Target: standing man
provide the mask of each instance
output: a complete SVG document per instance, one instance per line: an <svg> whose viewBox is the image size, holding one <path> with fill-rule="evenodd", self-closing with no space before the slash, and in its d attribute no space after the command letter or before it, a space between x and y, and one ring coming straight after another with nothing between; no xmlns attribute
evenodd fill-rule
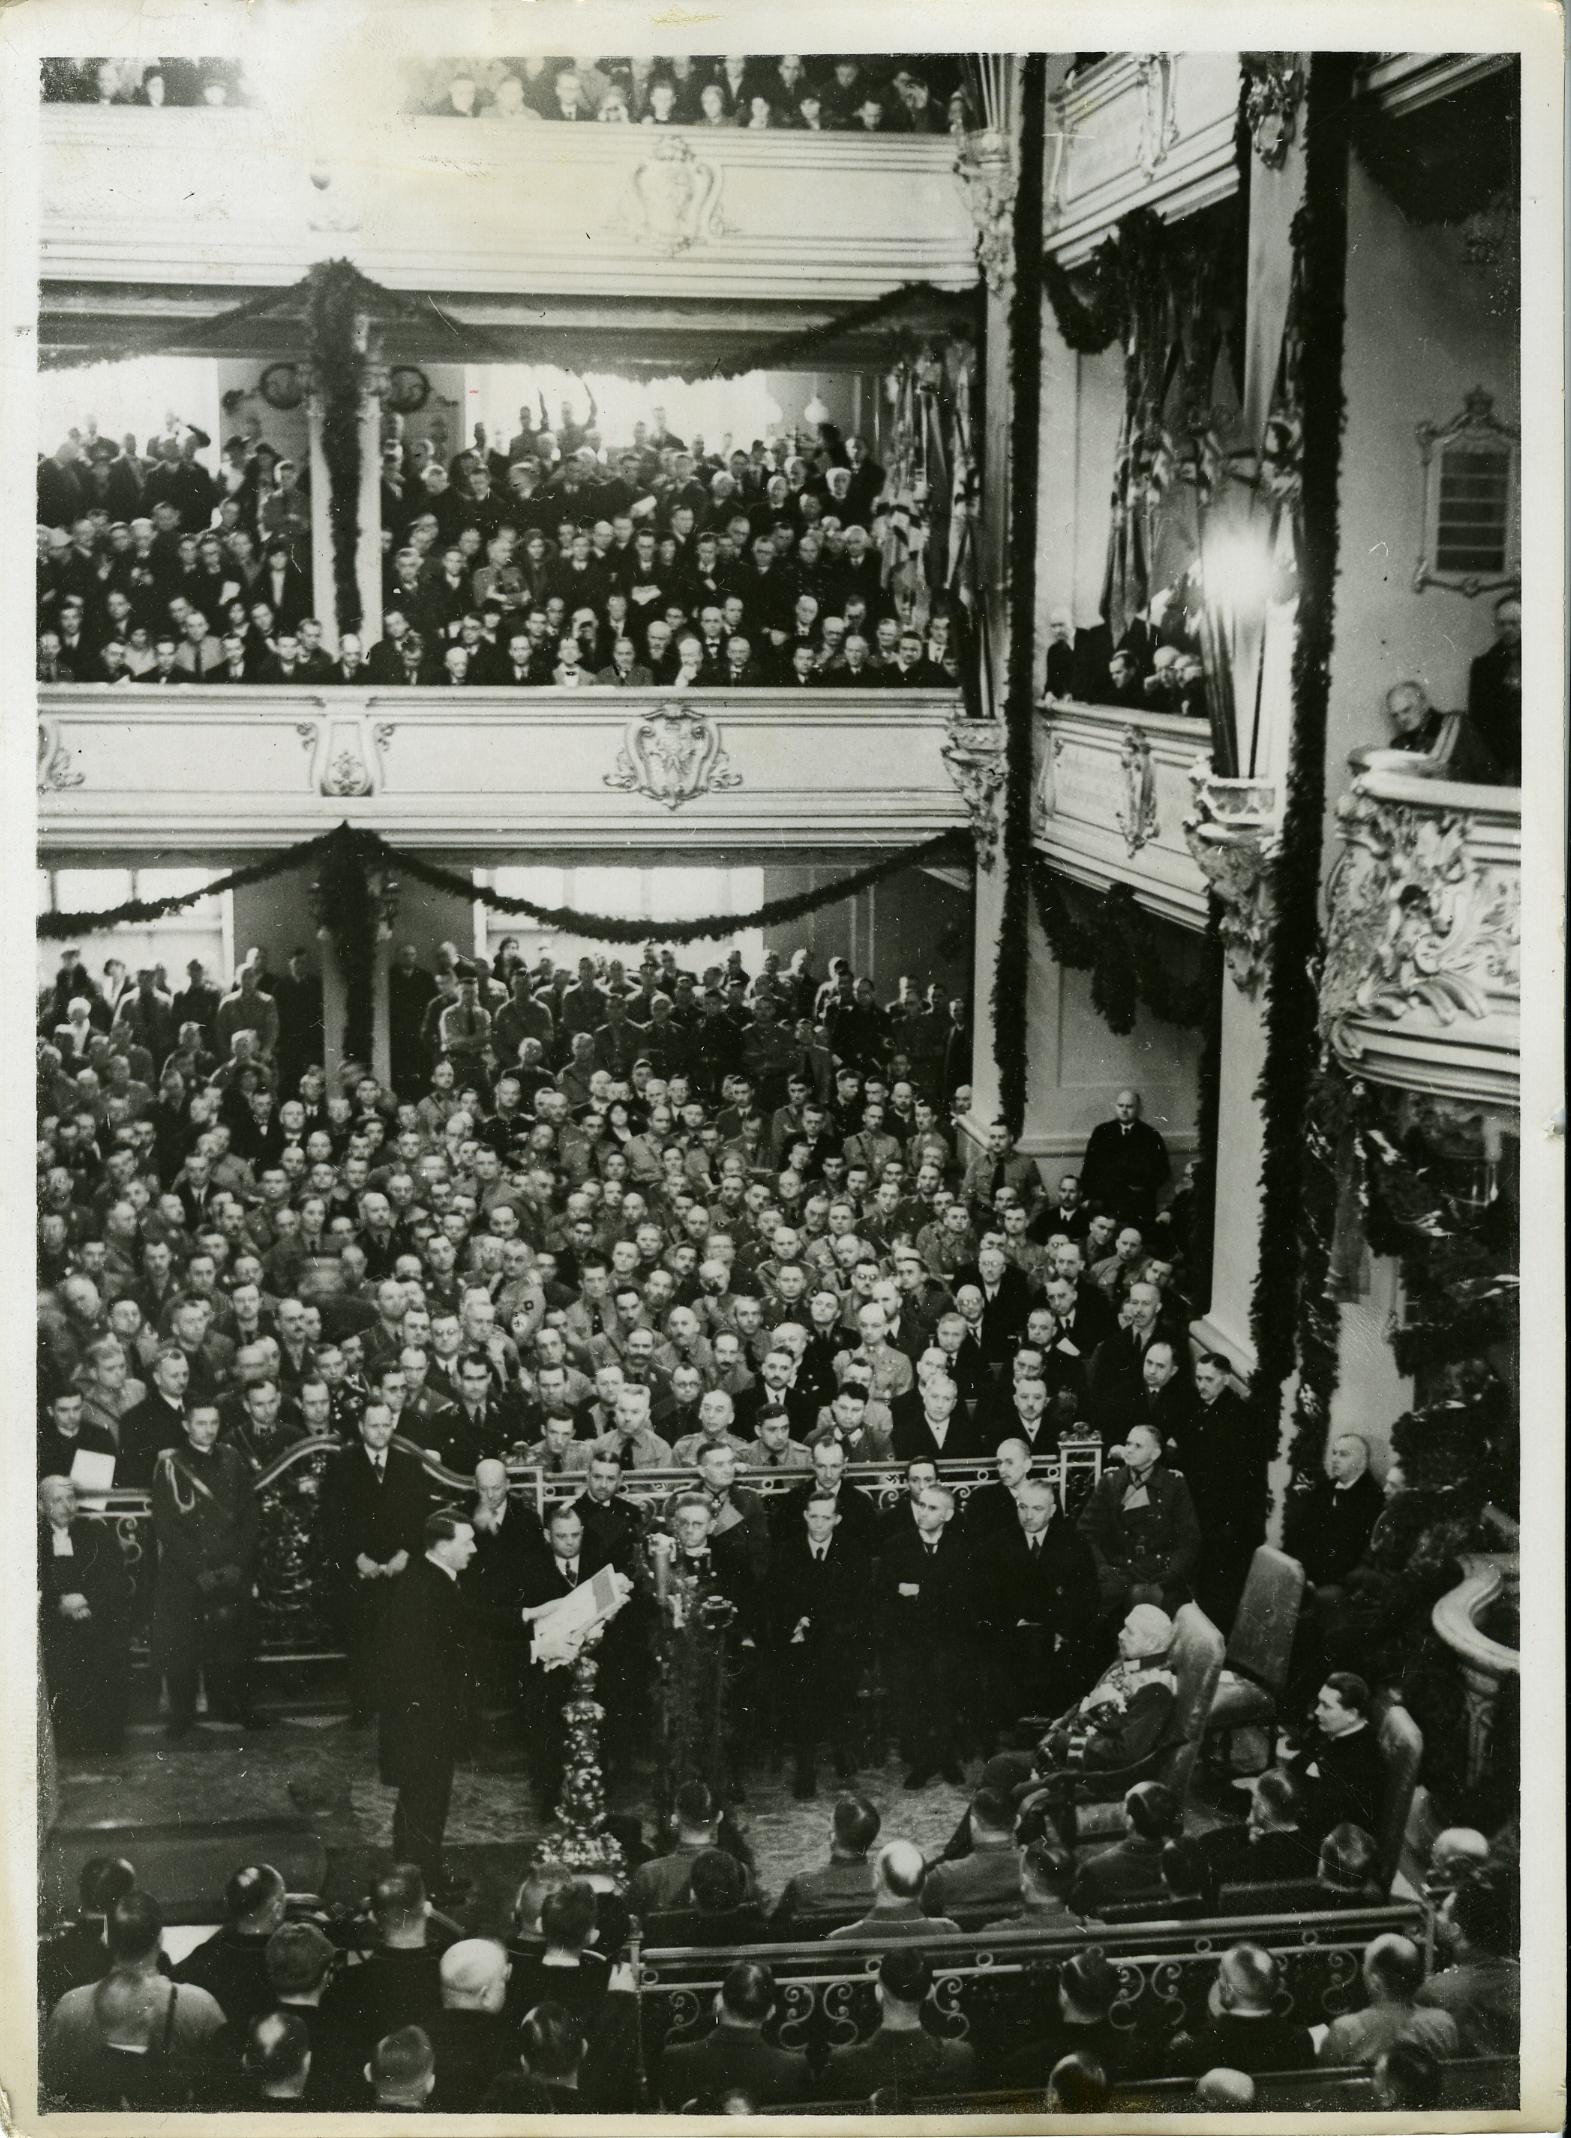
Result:
<svg viewBox="0 0 1571 2138"><path fill-rule="evenodd" d="M220 1414L216 1403L193 1404L185 1420L183 1444L165 1448L156 1459L151 1493L153 1526L159 1555L152 1635L153 1656L169 1688L169 1738L185 1737L195 1722L198 1670L204 1674L211 1718L252 1725L248 1681L251 1641L251 1605L257 1543L257 1505L250 1466L237 1448L219 1444Z"/></svg>
<svg viewBox="0 0 1571 2138"><path fill-rule="evenodd" d="M299 947L289 954L287 974L271 984L279 1019L278 1068L280 1087L286 1097L294 1094L305 1068L324 1061L323 995L321 978L307 971L308 952Z"/></svg>
<svg viewBox="0 0 1571 2138"><path fill-rule="evenodd" d="M815 1795L818 1746L827 1737L842 1781L853 1771L850 1744L861 1644L868 1563L851 1540L842 1539L837 1495L814 1488L802 1504L802 1531L784 1537L767 1589L777 1660L783 1677L794 1758L793 1796L804 1799Z"/></svg>
<svg viewBox="0 0 1571 2138"><path fill-rule="evenodd" d="M907 1789L922 1789L936 1771L953 1784L962 1782L958 1740L959 1710L963 1697L972 1610L969 1552L953 1521L955 1502L949 1489L934 1483L916 1499L912 1532L899 1532L886 1543L879 1560L880 1609L885 1667L891 1671L900 1746L911 1765L904 1781Z"/></svg>
<svg viewBox="0 0 1571 2138"><path fill-rule="evenodd" d="M402 1574L421 1549L428 1494L419 1459L393 1446L394 1417L387 1403L373 1398L361 1414L358 1444L335 1451L322 1482L321 1533L343 1625L349 1661L351 1728L363 1727L381 1705L380 1675L385 1662L396 1657Z"/></svg>
<svg viewBox="0 0 1571 2138"><path fill-rule="evenodd" d="M1089 1137L1081 1170L1081 1190L1087 1202L1110 1213L1121 1224L1133 1224L1147 1234L1156 1217L1157 1200L1170 1175L1170 1161L1165 1141L1159 1132L1141 1119L1141 1101L1135 1090L1127 1088L1116 1094L1113 1119L1097 1124Z"/></svg>
<svg viewBox="0 0 1571 2138"><path fill-rule="evenodd" d="M456 1762L470 1734L474 1688L458 1580L475 1553L475 1530L466 1515L445 1509L428 1514L423 1527L423 1551L400 1578L396 1601L397 1647L388 1661L381 1714L381 1775L399 1790L391 1845L396 1858L418 1864L433 1900L460 1899L466 1886L452 1877L443 1861L442 1846Z"/></svg>

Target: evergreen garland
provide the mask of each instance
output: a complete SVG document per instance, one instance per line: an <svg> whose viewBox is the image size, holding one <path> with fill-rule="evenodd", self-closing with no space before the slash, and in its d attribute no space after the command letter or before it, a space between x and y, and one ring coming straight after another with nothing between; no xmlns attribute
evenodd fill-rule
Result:
<svg viewBox="0 0 1571 2138"><path fill-rule="evenodd" d="M1339 484L1345 402L1342 384L1349 136L1354 60L1345 53L1316 53L1311 66L1307 103L1305 197L1291 228L1305 306L1302 365L1303 515L1299 602L1292 667L1293 732L1276 882L1277 916L1265 986L1266 1056L1258 1093L1263 1115L1260 1246L1249 1324L1256 1360L1249 1398L1263 1440L1275 1448L1283 1388L1295 1367L1306 1269L1301 1228L1306 1181L1305 1148L1318 1048L1319 870L1325 799L1325 761L1339 533Z"/></svg>
<svg viewBox="0 0 1571 2138"><path fill-rule="evenodd" d="M155 901L128 900L115 908L41 913L34 928L39 939L63 941L127 925L142 925L177 914L213 896L263 883L314 861L320 863L316 883L325 923L338 935L340 911L360 914L368 943L373 940L378 919L367 888L363 899L353 880L377 869L396 873L501 913L613 943L684 942L720 937L740 930L784 925L854 895L900 871L975 853L971 833L958 827L888 855L865 868L814 889L766 901L751 912L701 915L685 921L661 921L594 914L569 907L549 907L476 885L469 877L388 845L379 834L342 823L328 833L179 895Z"/></svg>
<svg viewBox="0 0 1571 2138"><path fill-rule="evenodd" d="M1027 996L1030 954L1030 870L1033 857L1031 806L1034 742L1036 535L1042 347L1042 230L1046 94L1046 55L1034 52L1022 65L1019 141L1020 171L1014 210L1014 282L1009 320L1010 452L1009 609L1012 618L1005 699L1006 777L1002 836L1003 894L992 994L999 1116L1016 1136L1023 1128L1028 1082Z"/></svg>
<svg viewBox="0 0 1571 2138"><path fill-rule="evenodd" d="M1215 975L1219 952L1208 947L1206 974L1198 981L1187 980L1172 971L1168 949L1159 936L1160 925L1140 905L1129 885L1114 882L1095 900L1088 923L1076 920L1059 885L1058 874L1034 847L1027 862L1038 920L1056 964L1089 972L1093 1005L1112 1031L1123 1036L1133 1029L1141 1005L1164 1022L1193 1028L1204 1025L1213 996L1219 1003Z"/></svg>
<svg viewBox="0 0 1571 2138"><path fill-rule="evenodd" d="M377 835L345 826L326 843L311 894L322 924L333 938L345 982L345 1024L342 1044L345 1057L363 1063L371 1060L374 1026L374 975L380 911L370 883L371 872L385 863L388 851Z"/></svg>
<svg viewBox="0 0 1571 2138"><path fill-rule="evenodd" d="M328 474L337 633L358 632L364 619L356 566L360 529L359 496L362 472L361 413L365 387L364 308L375 289L348 260L340 259L314 265L305 281L306 344L313 382L321 412L321 443Z"/></svg>
<svg viewBox="0 0 1571 2138"><path fill-rule="evenodd" d="M1131 211L1081 265L1070 271L1049 254L1043 260L1043 283L1061 338L1074 354L1097 354L1128 338L1139 308L1161 284L1175 247L1185 241L1173 237L1158 213L1144 208Z"/></svg>
<svg viewBox="0 0 1571 2138"><path fill-rule="evenodd" d="M1197 1134L1198 1146L1188 1251L1189 1289L1192 1297L1210 1299L1216 1201L1216 1158L1219 1132L1224 1003L1225 964L1220 927L1222 904L1214 891L1209 894L1205 976L1206 994L1202 1024L1203 1037L1198 1076Z"/></svg>

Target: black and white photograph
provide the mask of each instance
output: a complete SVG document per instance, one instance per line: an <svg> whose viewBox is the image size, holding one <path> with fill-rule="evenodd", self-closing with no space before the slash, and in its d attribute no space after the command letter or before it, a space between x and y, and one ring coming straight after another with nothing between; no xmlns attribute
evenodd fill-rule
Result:
<svg viewBox="0 0 1571 2138"><path fill-rule="evenodd" d="M1563 21L1534 5L1203 10L496 6L217 0L165 12L20 3L0 18L5 830L6 1785L0 2083L14 2130L153 2130L179 2115L554 2129L576 2117L954 2129L1217 2127L1559 2129L1563 2123ZM1224 49L1247 28L1303 49Z"/></svg>

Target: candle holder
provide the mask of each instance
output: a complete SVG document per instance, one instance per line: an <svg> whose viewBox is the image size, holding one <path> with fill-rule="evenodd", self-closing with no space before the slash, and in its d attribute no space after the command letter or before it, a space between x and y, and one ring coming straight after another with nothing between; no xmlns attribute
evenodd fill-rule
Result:
<svg viewBox="0 0 1571 2138"><path fill-rule="evenodd" d="M604 1626L590 1631L572 1665L573 1688L563 1705L566 1734L561 1787L552 1825L538 1845L533 1861L535 1869L562 1869L619 1892L625 1888L627 1873L623 1848L606 1827L605 1778L600 1756L600 1735L606 1712L593 1693L599 1667L592 1651L599 1646Z"/></svg>

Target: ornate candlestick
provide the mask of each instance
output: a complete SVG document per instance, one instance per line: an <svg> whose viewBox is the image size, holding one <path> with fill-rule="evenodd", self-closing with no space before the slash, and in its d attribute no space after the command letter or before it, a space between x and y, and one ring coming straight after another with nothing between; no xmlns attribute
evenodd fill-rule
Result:
<svg viewBox="0 0 1571 2138"><path fill-rule="evenodd" d="M562 1868L619 1891L626 1885L626 1863L621 1845L607 1829L604 1775L600 1760L600 1731L606 1712L593 1693L599 1667L592 1653L602 1638L603 1627L596 1627L586 1638L571 1666L573 1686L563 1708L566 1733L561 1789L553 1823L535 1851L535 1868Z"/></svg>

